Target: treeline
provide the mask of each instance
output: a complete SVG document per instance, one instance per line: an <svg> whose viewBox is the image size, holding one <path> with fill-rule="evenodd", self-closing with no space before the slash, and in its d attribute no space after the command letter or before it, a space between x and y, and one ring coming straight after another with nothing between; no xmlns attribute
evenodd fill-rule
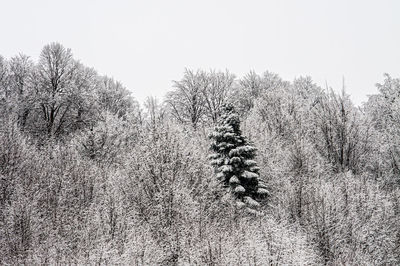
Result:
<svg viewBox="0 0 400 266"><path fill-rule="evenodd" d="M175 82L163 101L148 97L141 107L122 84L108 77L101 76L72 57L72 52L56 42L43 47L38 63L21 54L9 59L0 58L0 264L31 264L216 265L400 265L400 80L386 75L378 86L379 94L371 96L361 107L354 106L347 94L319 88L308 76L289 82L270 72L261 75L251 72L240 79L228 71L186 70L182 79ZM238 111L243 133L256 148L259 180L267 187L268 194L254 215L237 208L231 192L220 183L209 160L211 142L207 136L219 125L222 108L229 103Z"/></svg>

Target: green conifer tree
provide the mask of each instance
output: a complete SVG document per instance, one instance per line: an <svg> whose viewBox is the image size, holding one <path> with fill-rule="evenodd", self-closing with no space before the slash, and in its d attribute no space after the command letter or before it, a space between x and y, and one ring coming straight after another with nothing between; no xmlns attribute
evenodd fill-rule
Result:
<svg viewBox="0 0 400 266"><path fill-rule="evenodd" d="M213 141L210 149L215 153L210 155L211 163L216 168L217 177L225 187L229 187L231 191L238 200L237 203L239 207L247 206L251 208L255 208L259 206L258 200L265 197L268 192L265 185L264 186L259 178L259 168L254 160L256 154L256 148L248 143L248 142L241 132L239 116L231 103L223 107L221 115L218 124L210 137Z"/></svg>

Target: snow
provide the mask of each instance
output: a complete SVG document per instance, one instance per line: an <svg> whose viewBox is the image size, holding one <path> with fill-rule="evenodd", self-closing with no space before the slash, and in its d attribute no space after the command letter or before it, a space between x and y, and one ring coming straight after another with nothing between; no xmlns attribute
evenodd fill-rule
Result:
<svg viewBox="0 0 400 266"><path fill-rule="evenodd" d="M248 179L258 178L260 176L257 174L252 172L246 171L244 171L241 176L242 177Z"/></svg>
<svg viewBox="0 0 400 266"><path fill-rule="evenodd" d="M244 201L247 205L248 204L249 207L251 207L255 208L260 206L260 204L256 201L250 197L246 196L245 198L244 196Z"/></svg>
<svg viewBox="0 0 400 266"><path fill-rule="evenodd" d="M263 195L268 194L268 190L264 188L258 188L257 191L258 194L262 194Z"/></svg>
<svg viewBox="0 0 400 266"><path fill-rule="evenodd" d="M231 172L233 169L234 168L230 165L224 165L219 168L221 172L225 173L227 172Z"/></svg>
<svg viewBox="0 0 400 266"><path fill-rule="evenodd" d="M229 181L231 184L238 183L239 183L239 180L235 175L231 177Z"/></svg>
<svg viewBox="0 0 400 266"><path fill-rule="evenodd" d="M244 193L245 192L245 188L243 186L239 185L233 190L237 193Z"/></svg>

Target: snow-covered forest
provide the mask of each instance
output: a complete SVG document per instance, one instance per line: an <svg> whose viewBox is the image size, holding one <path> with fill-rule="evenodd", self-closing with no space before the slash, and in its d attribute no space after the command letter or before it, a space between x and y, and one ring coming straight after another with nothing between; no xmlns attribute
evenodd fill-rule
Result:
<svg viewBox="0 0 400 266"><path fill-rule="evenodd" d="M171 85L170 91L161 100L150 96L143 104L135 101L135 90L126 88L120 82L106 76L102 76L73 57L72 51L57 43L44 46L38 61L22 54L9 58L0 57L0 264L7 265L328 265L400 265L400 79L384 74L377 84L378 94L369 96L368 101L357 107L352 103L344 88L326 88L314 83L311 77L300 77L288 82L272 72L258 73L252 72L240 77L228 71L187 69Z"/></svg>

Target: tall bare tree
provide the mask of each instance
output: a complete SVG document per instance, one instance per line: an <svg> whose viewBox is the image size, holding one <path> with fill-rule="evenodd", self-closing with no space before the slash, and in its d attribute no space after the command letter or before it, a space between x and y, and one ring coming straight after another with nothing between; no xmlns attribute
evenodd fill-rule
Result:
<svg viewBox="0 0 400 266"><path fill-rule="evenodd" d="M205 105L204 92L207 86L207 74L203 71L199 71L195 72L186 68L183 79L179 81L174 81L175 90L171 91L167 96L167 102L171 108L171 112L174 117L180 122L185 124L188 123L192 125L196 129L203 118L205 113Z"/></svg>
<svg viewBox="0 0 400 266"><path fill-rule="evenodd" d="M9 85L13 98L13 105L12 107L18 118L18 122L22 129L24 129L29 114L33 107L32 86L32 72L34 68L34 64L30 57L22 54L20 54L12 58L9 63L10 67L9 80Z"/></svg>
<svg viewBox="0 0 400 266"><path fill-rule="evenodd" d="M205 108L206 116L215 124L220 114L222 106L228 101L235 79L235 75L231 74L227 69L225 72L221 72L211 71L206 74L207 84L204 88L203 95L204 93Z"/></svg>
<svg viewBox="0 0 400 266"><path fill-rule="evenodd" d="M40 96L40 107L42 111L42 116L45 122L45 127L46 131L49 136L60 133L66 120L66 116L71 108L72 102L70 97L74 90L73 80L77 74L78 68L78 63L74 60L70 49L65 49L61 44L53 43L44 47L41 53L38 68L39 88L38 88Z"/></svg>

